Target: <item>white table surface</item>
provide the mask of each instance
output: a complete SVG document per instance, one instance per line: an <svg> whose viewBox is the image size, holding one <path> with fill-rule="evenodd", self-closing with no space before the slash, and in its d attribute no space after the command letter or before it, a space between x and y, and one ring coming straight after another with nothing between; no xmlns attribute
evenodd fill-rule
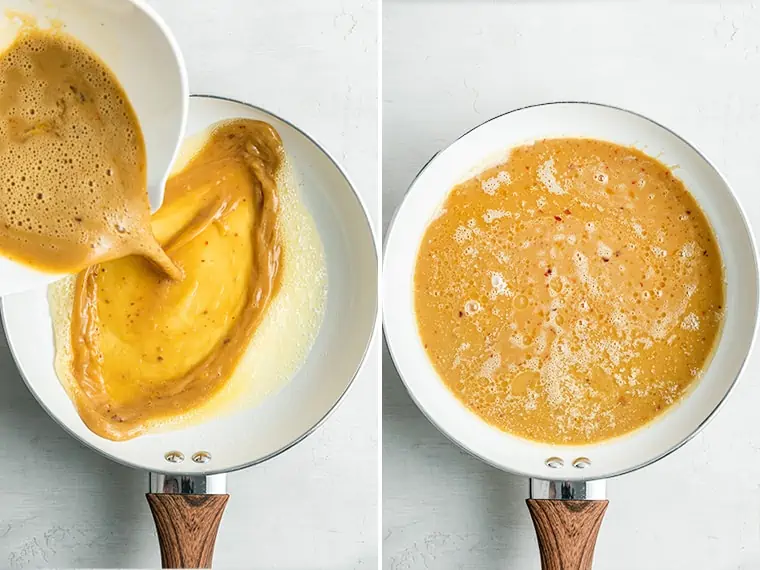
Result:
<svg viewBox="0 0 760 570"><path fill-rule="evenodd" d="M660 121L693 142L711 158L733 184L756 230L760 221L760 8L748 2L719 3L498 1L492 2L385 1L383 9L383 217L386 225L411 179L428 158L463 132L490 117L516 107L554 100L592 100L631 108ZM760 569L760 426L758 416L760 362L757 350L725 408L703 433L679 451L651 467L608 482L609 507L598 540L594 570ZM486 466L457 449L433 428L409 399L386 352L383 356L383 566L389 570L508 568L512 570L539 569L536 542L524 501L528 493L526 481Z"/></svg>
<svg viewBox="0 0 760 570"><path fill-rule="evenodd" d="M373 0L307 0L282 2L221 0L150 0L176 34L187 63L191 92L222 94L249 101L285 117L315 137L347 168L369 207L376 228L380 228L377 185L377 3ZM227 483L231 497L216 544L215 566L269 569L348 569L377 567L377 504L378 468L377 447L379 342L377 338L366 366L337 412L316 432L299 445L267 464L230 475ZM0 333L0 568L85 567L158 567L160 563L153 522L146 502L147 474L111 463L73 440L48 417L25 388Z"/></svg>

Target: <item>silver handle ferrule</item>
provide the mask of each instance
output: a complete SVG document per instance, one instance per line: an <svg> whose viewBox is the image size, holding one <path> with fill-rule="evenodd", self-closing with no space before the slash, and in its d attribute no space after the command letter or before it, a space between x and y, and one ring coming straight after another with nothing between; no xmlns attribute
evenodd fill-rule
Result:
<svg viewBox="0 0 760 570"><path fill-rule="evenodd" d="M173 474L155 473L151 472L149 475L149 492L157 494L227 494L226 474L206 475L193 475Z"/></svg>
<svg viewBox="0 0 760 570"><path fill-rule="evenodd" d="M530 499L584 500L602 500L606 499L606 480L580 481L554 481L531 478L529 482L530 487L529 492Z"/></svg>

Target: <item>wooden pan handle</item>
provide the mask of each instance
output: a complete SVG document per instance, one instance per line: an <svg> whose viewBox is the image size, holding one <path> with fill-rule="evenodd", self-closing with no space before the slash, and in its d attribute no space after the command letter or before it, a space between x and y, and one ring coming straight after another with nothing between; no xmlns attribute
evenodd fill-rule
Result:
<svg viewBox="0 0 760 570"><path fill-rule="evenodd" d="M157 531L163 568L210 568L219 525L225 508L229 498L228 494L218 495L162 494L147 493L146 497L154 519Z"/></svg>
<svg viewBox="0 0 760 570"><path fill-rule="evenodd" d="M537 534L542 570L591 570L594 550L599 530L608 504L608 500L569 500L527 499L527 505Z"/></svg>

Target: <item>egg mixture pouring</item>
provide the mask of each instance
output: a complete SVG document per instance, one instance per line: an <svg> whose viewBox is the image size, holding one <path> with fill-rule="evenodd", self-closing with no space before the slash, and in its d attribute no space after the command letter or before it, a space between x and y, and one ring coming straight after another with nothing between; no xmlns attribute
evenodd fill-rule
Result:
<svg viewBox="0 0 760 570"><path fill-rule="evenodd" d="M697 380L710 359L723 322L724 284L720 253L708 221L684 186L663 164L637 150L591 139L550 139L514 149L504 163L454 187L424 235L415 269L415 308L420 338L436 370L449 389L471 410L500 429L531 440L557 444L589 444L627 433L644 425L677 402Z"/></svg>
<svg viewBox="0 0 760 570"><path fill-rule="evenodd" d="M0 239L0 251L5 256L43 271L66 273L78 271L91 264L136 253L150 259L172 278L179 279L182 273L165 254L151 232L149 203L146 188L146 162L144 142L137 118L122 88L110 70L80 42L58 30L40 30L26 23L10 47L0 55Z"/></svg>
<svg viewBox="0 0 760 570"><path fill-rule="evenodd" d="M165 280L145 258L132 256L92 266L78 275L73 283L69 344L65 339L56 343L67 369L58 375L71 378L65 384L84 422L94 433L113 440L129 439L144 432L151 422L184 413L203 404L223 387L242 357L280 285L281 266L286 256L280 235L277 177L284 157L279 135L267 123L241 119L219 125L187 165L167 182L164 205L153 216L153 231L164 249L185 274L181 281Z"/></svg>

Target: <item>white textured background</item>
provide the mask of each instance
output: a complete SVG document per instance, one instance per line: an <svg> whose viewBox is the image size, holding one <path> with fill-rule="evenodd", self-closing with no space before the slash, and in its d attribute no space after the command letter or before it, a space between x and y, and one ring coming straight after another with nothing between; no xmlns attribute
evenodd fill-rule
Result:
<svg viewBox="0 0 760 570"><path fill-rule="evenodd" d="M755 229L760 228L760 8L749 2L718 3L493 1L385 1L383 12L383 217L386 225L411 179L430 156L462 133L486 119L516 107L553 100L593 100L630 108L658 120L693 142L710 157L734 185ZM595 570L760 569L760 423L758 419L760 362L756 353L726 407L702 434L675 454L646 469L608 482L610 506L597 543ZM389 570L508 568L512 570L539 569L535 536L524 502L527 495L527 481L492 469L459 451L433 428L410 401L385 351L383 358L383 567Z"/></svg>
<svg viewBox="0 0 760 570"><path fill-rule="evenodd" d="M266 1L206 0L150 0L176 34L187 62L191 92L224 94L262 106L290 120L320 141L347 168L370 210L376 229L379 225L377 190L377 3L373 0ZM375 568L377 564L377 410L379 342L368 355L368 364L338 410L320 429L295 448L264 465L228 476L231 496L216 546L216 568L287 569L297 570ZM146 501L147 475L115 464L82 447L49 419L24 386L0 331L0 568L85 567L158 567L160 562L153 523Z"/></svg>

